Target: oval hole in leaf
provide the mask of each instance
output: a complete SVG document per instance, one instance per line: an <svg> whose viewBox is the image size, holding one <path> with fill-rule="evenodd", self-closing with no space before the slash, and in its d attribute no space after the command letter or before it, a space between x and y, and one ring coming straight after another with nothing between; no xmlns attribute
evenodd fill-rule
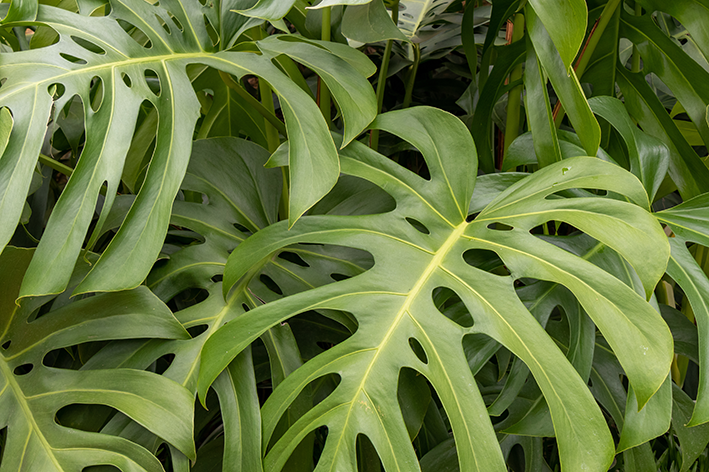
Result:
<svg viewBox="0 0 709 472"><path fill-rule="evenodd" d="M244 309L244 313L245 312L251 311L250 310L249 306L244 303L242 303L242 308Z"/></svg>
<svg viewBox="0 0 709 472"><path fill-rule="evenodd" d="M242 225L238 223L233 223L234 228L248 236L252 234L252 233L249 229Z"/></svg>
<svg viewBox="0 0 709 472"><path fill-rule="evenodd" d="M7 79L7 77L4 77L0 78L0 88L6 83Z"/></svg>
<svg viewBox="0 0 709 472"><path fill-rule="evenodd" d="M418 434L421 429L427 411L432 398L430 385L425 376L413 369L404 367L400 370L397 389L397 397L399 405L410 439L413 440Z"/></svg>
<svg viewBox="0 0 709 472"><path fill-rule="evenodd" d="M173 22L181 32L184 32L184 28L180 21L171 13L169 11L168 14Z"/></svg>
<svg viewBox="0 0 709 472"><path fill-rule="evenodd" d="M122 472L120 469L115 466L111 465L99 465L97 466L88 466L84 468L83 468L81 472Z"/></svg>
<svg viewBox="0 0 709 472"><path fill-rule="evenodd" d="M561 190L548 195L544 198L547 200L550 200L562 198L587 198L600 197L607 196L608 192L602 189L593 189L573 188Z"/></svg>
<svg viewBox="0 0 709 472"><path fill-rule="evenodd" d="M166 244L173 244L181 246L194 245L203 244L205 241L205 237L195 232L186 230L169 230L166 237Z"/></svg>
<svg viewBox="0 0 709 472"><path fill-rule="evenodd" d="M513 446L510 451L507 460L507 464L511 471L512 472L525 472L526 468L525 456L523 447L518 443Z"/></svg>
<svg viewBox="0 0 709 472"><path fill-rule="evenodd" d="M78 57L64 53L59 53L60 57L71 63L76 64L83 65L87 64L87 61Z"/></svg>
<svg viewBox="0 0 709 472"><path fill-rule="evenodd" d="M382 463L376 450L370 439L365 435L361 433L357 435L356 442L356 450L357 466L356 470L384 470Z"/></svg>
<svg viewBox="0 0 709 472"><path fill-rule="evenodd" d="M4 343L3 342L2 346L1 346L3 350L7 350L10 346L12 341L10 340L9 340Z"/></svg>
<svg viewBox="0 0 709 472"><path fill-rule="evenodd" d="M107 341L94 341L90 342L85 342L75 345L55 349L49 352L43 357L42 362L44 366L61 369L78 370L84 365L96 354L110 342Z"/></svg>
<svg viewBox="0 0 709 472"><path fill-rule="evenodd" d="M71 404L63 407L56 412L54 420L57 424L67 428L88 432L99 432L117 412L119 411L109 406L98 404Z"/></svg>
<svg viewBox="0 0 709 472"><path fill-rule="evenodd" d="M48 92L52 97L55 101L62 97L64 94L66 89L64 85L60 83L54 83L56 84L52 84L47 88Z"/></svg>
<svg viewBox="0 0 709 472"><path fill-rule="evenodd" d="M333 280L338 281L347 280L345 279L351 278L350 276L342 274L337 273L333 273L329 275Z"/></svg>
<svg viewBox="0 0 709 472"><path fill-rule="evenodd" d="M106 51L94 43L80 37L74 36L69 36L76 44L90 52L101 55L105 55Z"/></svg>
<svg viewBox="0 0 709 472"><path fill-rule="evenodd" d="M155 361L147 370L155 373L159 375L163 375L166 370L170 367L173 362L175 358L175 354L169 353L162 356Z"/></svg>
<svg viewBox="0 0 709 472"><path fill-rule="evenodd" d="M152 48L152 43L147 35L140 29L134 25L122 19L118 19L117 21L127 34L137 43L141 46L147 49Z"/></svg>
<svg viewBox="0 0 709 472"><path fill-rule="evenodd" d="M297 265L301 267L309 267L311 266L296 253L288 251L283 251L278 254L278 258L283 259L287 261Z"/></svg>
<svg viewBox="0 0 709 472"><path fill-rule="evenodd" d="M478 216L480 212L475 213L471 214L466 217L466 222L470 223L471 222Z"/></svg>
<svg viewBox="0 0 709 472"><path fill-rule="evenodd" d="M173 296L167 303L168 307L170 307L173 312L176 312L197 304L207 299L210 293L206 289L198 288L188 288Z"/></svg>
<svg viewBox="0 0 709 472"><path fill-rule="evenodd" d="M425 351L423 347L417 339L410 337L408 341L410 347L419 360L424 364L428 364L428 359Z"/></svg>
<svg viewBox="0 0 709 472"><path fill-rule="evenodd" d="M205 27L207 31L208 35L212 42L212 45L215 46L219 43L220 40L219 35L207 16L208 15L203 15ZM207 2L205 1L203 5Z"/></svg>
<svg viewBox="0 0 709 472"><path fill-rule="evenodd" d="M261 274L258 279L271 291L279 295L283 295L283 292L276 282L272 278L265 274Z"/></svg>
<svg viewBox="0 0 709 472"><path fill-rule="evenodd" d="M159 23L166 32L167 34L171 34L170 28L162 18L162 17L156 14L154 16Z"/></svg>
<svg viewBox="0 0 709 472"><path fill-rule="evenodd" d="M20 376L26 375L32 371L34 366L32 363L27 363L16 367L13 372L15 375Z"/></svg>
<svg viewBox="0 0 709 472"><path fill-rule="evenodd" d="M452 290L447 287L437 287L432 293L432 299L434 304L442 314L457 324L464 328L469 328L474 325L474 321L466 306L463 303L458 295Z"/></svg>
<svg viewBox="0 0 709 472"><path fill-rule="evenodd" d="M154 70L150 69L145 69L144 74L145 80L148 87L155 96L160 96L161 90L161 85L160 78Z"/></svg>
<svg viewBox="0 0 709 472"><path fill-rule="evenodd" d="M125 73L121 73L121 76L123 81L128 88L131 88L132 86L132 81L129 75Z"/></svg>
<svg viewBox="0 0 709 472"><path fill-rule="evenodd" d="M199 325L194 326L187 328L186 327L187 332L194 338L200 335L205 332L208 328L209 326L206 324L201 324Z"/></svg>
<svg viewBox="0 0 709 472"><path fill-rule="evenodd" d="M487 224L487 228L492 230L501 231L509 231L514 229L514 227L498 222L494 223Z"/></svg>
<svg viewBox="0 0 709 472"><path fill-rule="evenodd" d="M430 230L422 223L414 218L406 217L405 220L415 229L421 233L426 235L430 234Z"/></svg>
<svg viewBox="0 0 709 472"><path fill-rule="evenodd" d="M94 112L98 112L103 101L104 95L104 88L102 79L98 76L94 76L90 82L91 90L91 102L90 104L91 108Z"/></svg>
<svg viewBox="0 0 709 472"><path fill-rule="evenodd" d="M488 272L494 273L496 275L507 276L511 274L504 265L504 263L494 251L482 249L472 249L464 252L463 258L466 263L472 267Z"/></svg>
<svg viewBox="0 0 709 472"><path fill-rule="evenodd" d="M223 281L223 276L222 274L218 274L211 277L212 282L218 283Z"/></svg>

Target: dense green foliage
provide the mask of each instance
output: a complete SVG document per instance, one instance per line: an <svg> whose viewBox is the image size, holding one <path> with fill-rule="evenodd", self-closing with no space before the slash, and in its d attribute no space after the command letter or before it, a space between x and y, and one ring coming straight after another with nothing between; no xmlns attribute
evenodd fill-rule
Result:
<svg viewBox="0 0 709 472"><path fill-rule="evenodd" d="M0 266L0 471L58 472L459 471L709 471L709 111L709 0L321 0L11 0L0 5Z"/></svg>

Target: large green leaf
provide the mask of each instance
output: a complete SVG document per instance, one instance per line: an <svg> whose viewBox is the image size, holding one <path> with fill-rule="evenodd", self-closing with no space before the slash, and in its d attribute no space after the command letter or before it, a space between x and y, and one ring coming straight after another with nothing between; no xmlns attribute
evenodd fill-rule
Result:
<svg viewBox="0 0 709 472"><path fill-rule="evenodd" d="M23 274L34 251L7 246L0 257L0 264L5 268L0 283L3 287L0 298L0 316L2 320L2 354L0 360L0 375L3 387L0 396L0 424L8 429L7 441L3 447L2 470L72 471L93 465L112 464L127 471L162 471L160 463L149 451L123 438L82 431L63 426L56 421L56 414L64 406L76 404L101 404L115 408L191 457L195 455L192 434L193 397L191 393L173 381L149 372L131 369L69 370L47 367L43 362L45 355L54 350L91 341L140 338L189 338L167 307L144 287L131 291L99 295L64 305L34 320L35 313L44 300L23 300L21 307L15 304Z"/></svg>
<svg viewBox="0 0 709 472"><path fill-rule="evenodd" d="M479 419L487 414L460 346L466 334L484 333L505 346L527 364L549 404L564 467L570 470L606 470L613 456L613 445L605 423L586 386L566 358L516 296L512 281L526 276L556 282L568 287L609 341L625 369L642 407L665 382L673 353L671 335L661 317L637 293L600 268L528 233L530 229L550 220L565 221L621 253L641 276L644 291L650 292L664 271L668 249L665 235L649 214L647 196L639 181L621 168L594 158L574 158L549 166L505 190L470 223L465 220L475 177L475 156L468 132L456 118L435 109L417 108L379 116L372 126L397 135L414 144L425 156L432 180L425 181L355 141L341 152L343 171L378 184L395 198L398 207L385 215L347 217L309 216L289 231L284 223L270 226L243 242L230 257L225 274L225 294L244 283L241 279L275 251L295 242L335 244L365 249L374 255L375 266L360 276L266 304L239 317L216 332L204 346L198 390L202 399L211 383L232 358L268 328L299 313L314 309L339 309L351 312L360 323L356 334L300 367L272 394L263 409L265 444L279 419L304 386L325 374L337 373L342 380L334 392L305 415L272 448L264 460L267 468L279 470L293 449L308 432L324 424L330 430L317 470L353 470L356 435L367 434L385 466L393 470L415 467L416 461L402 417L378 413L398 410L397 398L391 387L403 366L420 371L434 387L449 417L457 443L461 470L504 470L491 425ZM431 292L442 285L455 291L473 315L463 325L446 320L432 305ZM469 250L495 251L513 275L503 277L470 266L462 257ZM624 194L641 206L604 198L553 198L552 193L573 188L597 188ZM413 337L426 353L420 358L408 344ZM646 257L647 251L662 255L652 263Z"/></svg>
<svg viewBox="0 0 709 472"><path fill-rule="evenodd" d="M53 102L58 111L75 96L80 96L85 114L86 142L77 165L50 218L48 226L22 288L22 297L63 291L92 219L98 192L105 181L109 190L103 207L102 220L111 208L133 132L138 109L143 101L150 101L158 112L158 123L155 149L138 196L123 225L76 293L134 288L145 278L160 248L166 230L171 206L188 163L193 128L199 115L199 105L185 69L189 64L202 63L240 77L248 73L264 78L279 95L290 140L291 223L332 188L340 172L336 151L326 124L312 98L271 63L274 56L280 54L278 38L265 40L266 48L260 53L227 51L216 53L204 19L217 23L213 3L203 6L196 0L169 0L156 6L140 1L113 2L110 17L88 17L41 5L35 24L49 26L61 35L58 43L44 48L4 55L5 83L0 94L0 104L11 110L15 123L0 165L0 242L3 246L9 239L20 216L32 170L37 159L53 103L52 93L63 94ZM332 91L345 116L350 137L373 118L374 95L366 80L345 60L331 55L313 43L291 45L300 57L307 57L311 67L323 73L328 83L338 81L348 85ZM145 77L156 75L160 93L150 90ZM143 35L140 43L126 33L125 28L136 37ZM339 71L327 69L334 64ZM93 99L92 88L99 97ZM314 180L313 169L319 169Z"/></svg>

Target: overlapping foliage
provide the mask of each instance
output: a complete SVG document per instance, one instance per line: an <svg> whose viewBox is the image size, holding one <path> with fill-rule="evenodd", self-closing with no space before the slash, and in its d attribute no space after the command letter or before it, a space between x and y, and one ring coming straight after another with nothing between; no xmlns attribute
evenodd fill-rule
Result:
<svg viewBox="0 0 709 472"><path fill-rule="evenodd" d="M393 0L164 0L15 0L0 5L0 264L0 372L0 471L381 471L709 470L709 171L708 6L705 1L603 0Z"/></svg>

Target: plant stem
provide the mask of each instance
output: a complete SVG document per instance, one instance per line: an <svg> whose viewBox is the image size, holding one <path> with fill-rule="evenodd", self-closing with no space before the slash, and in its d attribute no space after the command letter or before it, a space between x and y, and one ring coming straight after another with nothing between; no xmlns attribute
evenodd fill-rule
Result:
<svg viewBox="0 0 709 472"><path fill-rule="evenodd" d="M612 16L620 3L620 0L609 0L600 15L590 33L588 38L574 67L578 78L582 77L595 50ZM554 111L555 127L559 128L565 115L565 110L559 101Z"/></svg>
<svg viewBox="0 0 709 472"><path fill-rule="evenodd" d="M246 100L249 105L251 106L269 122L277 131L287 137L285 124L277 118L273 112L271 112L266 108L230 76L229 74L219 71L220 76L226 85Z"/></svg>
<svg viewBox="0 0 709 472"><path fill-rule="evenodd" d="M17 39L19 44L22 51L29 50L30 48L29 43L27 39L26 32L26 27L14 27L13 32Z"/></svg>
<svg viewBox="0 0 709 472"><path fill-rule="evenodd" d="M261 103L270 116L275 116L275 111L273 99L273 90L266 80L260 77L258 82L258 86ZM280 144L280 140L278 135L278 131L269 119L265 115L265 127L269 153L273 153L277 149ZM265 32L262 27L260 27L255 29L254 34L255 40L259 40L265 38Z"/></svg>
<svg viewBox="0 0 709 472"><path fill-rule="evenodd" d="M272 89L266 80L259 78L259 91L262 104L269 114L275 116L275 111L273 99L273 93ZM278 135L278 131L266 118L265 122L266 134L269 152L273 153L280 145L280 140Z"/></svg>
<svg viewBox="0 0 709 472"><path fill-rule="evenodd" d="M636 73L640 71L640 55L637 46L633 45L631 69L632 72ZM634 12L636 16L642 16L642 8L639 2L636 0L634 8Z"/></svg>
<svg viewBox="0 0 709 472"><path fill-rule="evenodd" d="M318 101L320 109L330 129L332 127L331 116L331 99L330 92L323 80L318 76ZM331 37L331 7L327 7L322 10L322 28L321 39L324 41L330 41Z"/></svg>
<svg viewBox="0 0 709 472"><path fill-rule="evenodd" d="M39 154L39 162L67 176L71 176L73 172L72 168L55 160L50 157L43 154Z"/></svg>
<svg viewBox="0 0 709 472"><path fill-rule="evenodd" d="M391 53L393 45L393 41L391 39L387 41L379 73L376 92L377 104L377 114L380 114L383 104L384 93ZM370 136L370 146L375 152L378 148L379 134L379 130L372 130ZM398 14L399 0L395 0L393 3L391 16L394 24L398 24Z"/></svg>
<svg viewBox="0 0 709 472"><path fill-rule="evenodd" d="M53 159L50 157L40 153L39 156L39 162L68 177L72 175L74 169ZM107 189L106 185L102 185L99 191L102 195L106 195Z"/></svg>
<svg viewBox="0 0 709 472"><path fill-rule="evenodd" d="M412 45L414 57L414 63L410 66L406 84L404 102L403 100L402 109L407 108L411 105L413 89L418 68L420 61L420 48L419 44L415 43Z"/></svg>
<svg viewBox="0 0 709 472"><path fill-rule="evenodd" d="M506 124L503 148L503 158L504 158L511 143L516 139L519 134L521 99L523 87L523 83L511 89L508 96ZM517 13L514 17L512 39L513 43L522 39L524 35L525 19L523 14ZM515 67L510 74L510 82L512 83L521 79L523 67L522 62Z"/></svg>

